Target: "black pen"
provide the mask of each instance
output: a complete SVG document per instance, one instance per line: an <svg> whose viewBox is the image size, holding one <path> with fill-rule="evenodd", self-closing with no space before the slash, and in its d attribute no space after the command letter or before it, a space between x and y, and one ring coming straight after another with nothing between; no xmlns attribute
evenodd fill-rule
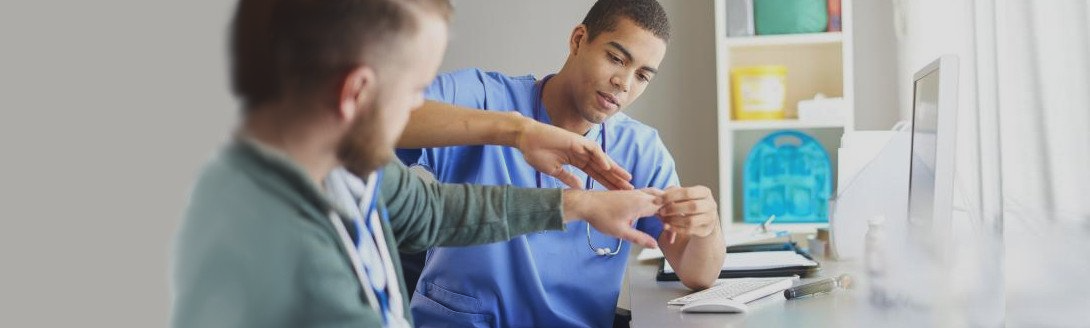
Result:
<svg viewBox="0 0 1090 328"><path fill-rule="evenodd" d="M817 281L789 288L783 291L786 299L791 299L811 295L830 292L838 287L846 288L850 288L851 282L851 277L845 273L837 277L822 279Z"/></svg>

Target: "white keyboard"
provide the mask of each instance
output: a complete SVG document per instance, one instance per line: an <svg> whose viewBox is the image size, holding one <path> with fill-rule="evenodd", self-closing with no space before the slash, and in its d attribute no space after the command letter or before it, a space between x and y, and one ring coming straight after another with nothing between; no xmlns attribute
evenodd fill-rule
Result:
<svg viewBox="0 0 1090 328"><path fill-rule="evenodd" d="M668 301L668 305L684 305L695 301L713 298L727 298L742 303L746 303L774 293L780 292L792 286L793 282L798 277L776 277L772 278L747 278L721 279L719 283L710 288Z"/></svg>

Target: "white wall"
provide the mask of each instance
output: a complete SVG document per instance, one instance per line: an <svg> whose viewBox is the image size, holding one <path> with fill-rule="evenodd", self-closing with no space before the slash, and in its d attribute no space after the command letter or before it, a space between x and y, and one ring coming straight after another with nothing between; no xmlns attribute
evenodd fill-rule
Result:
<svg viewBox="0 0 1090 328"><path fill-rule="evenodd" d="M893 3L889 0L854 0L852 4L853 16L853 36L855 103L855 129L860 130L888 130L899 118L899 90L910 88L912 84L900 83L898 53L898 45L895 32Z"/></svg>
<svg viewBox="0 0 1090 328"><path fill-rule="evenodd" d="M672 37L659 73L642 96L624 112L660 130L663 139L677 161L679 174L684 185L701 184L718 191L716 137L714 51L712 1L661 1L672 23ZM572 29L581 22L591 5L592 1L470 0L455 0L456 11L451 41L442 70L474 67L501 72L511 75L533 74L539 77L559 70L567 56L567 41Z"/></svg>

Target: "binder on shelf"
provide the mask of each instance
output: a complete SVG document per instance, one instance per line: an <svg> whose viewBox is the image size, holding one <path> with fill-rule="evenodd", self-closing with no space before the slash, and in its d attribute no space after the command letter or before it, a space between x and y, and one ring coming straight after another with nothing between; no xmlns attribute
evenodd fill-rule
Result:
<svg viewBox="0 0 1090 328"><path fill-rule="evenodd" d="M826 31L829 32L838 32L842 30L841 4L841 0L827 0L828 18L828 23Z"/></svg>
<svg viewBox="0 0 1090 328"><path fill-rule="evenodd" d="M726 15L727 36L732 37L738 37L753 36L755 32L753 14L753 0L727 0L725 5Z"/></svg>

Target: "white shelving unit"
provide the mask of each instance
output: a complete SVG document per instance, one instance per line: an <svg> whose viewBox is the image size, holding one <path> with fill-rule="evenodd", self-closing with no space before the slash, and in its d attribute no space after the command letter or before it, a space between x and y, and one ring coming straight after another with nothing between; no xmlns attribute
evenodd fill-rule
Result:
<svg viewBox="0 0 1090 328"><path fill-rule="evenodd" d="M836 154L842 133L853 129L854 116L853 89L851 0L841 0L842 32L741 37L726 37L726 0L714 0L715 14L717 103L720 189L719 194L720 217L725 227L737 228L745 226L742 222L742 181L743 165L751 147L764 136L777 130L790 129L804 131L819 140L829 154L835 176ZM752 65L787 65L786 120L748 121L731 120L730 67ZM811 99L818 92L830 97L843 97L846 108L843 120L815 122L798 120L796 107L799 100ZM799 224L799 228L810 229L821 225ZM789 230L793 227L779 227Z"/></svg>
<svg viewBox="0 0 1090 328"><path fill-rule="evenodd" d="M751 47L778 46L808 45L827 44L838 44L842 42L843 36L843 32L831 32L827 33L797 34L742 37L730 37L725 40L728 47L732 49L737 49Z"/></svg>
<svg viewBox="0 0 1090 328"><path fill-rule="evenodd" d="M734 131L759 130L801 129L828 128L844 128L845 122L841 121L802 121L791 119L793 120L761 120L733 121L727 122L728 129Z"/></svg>

